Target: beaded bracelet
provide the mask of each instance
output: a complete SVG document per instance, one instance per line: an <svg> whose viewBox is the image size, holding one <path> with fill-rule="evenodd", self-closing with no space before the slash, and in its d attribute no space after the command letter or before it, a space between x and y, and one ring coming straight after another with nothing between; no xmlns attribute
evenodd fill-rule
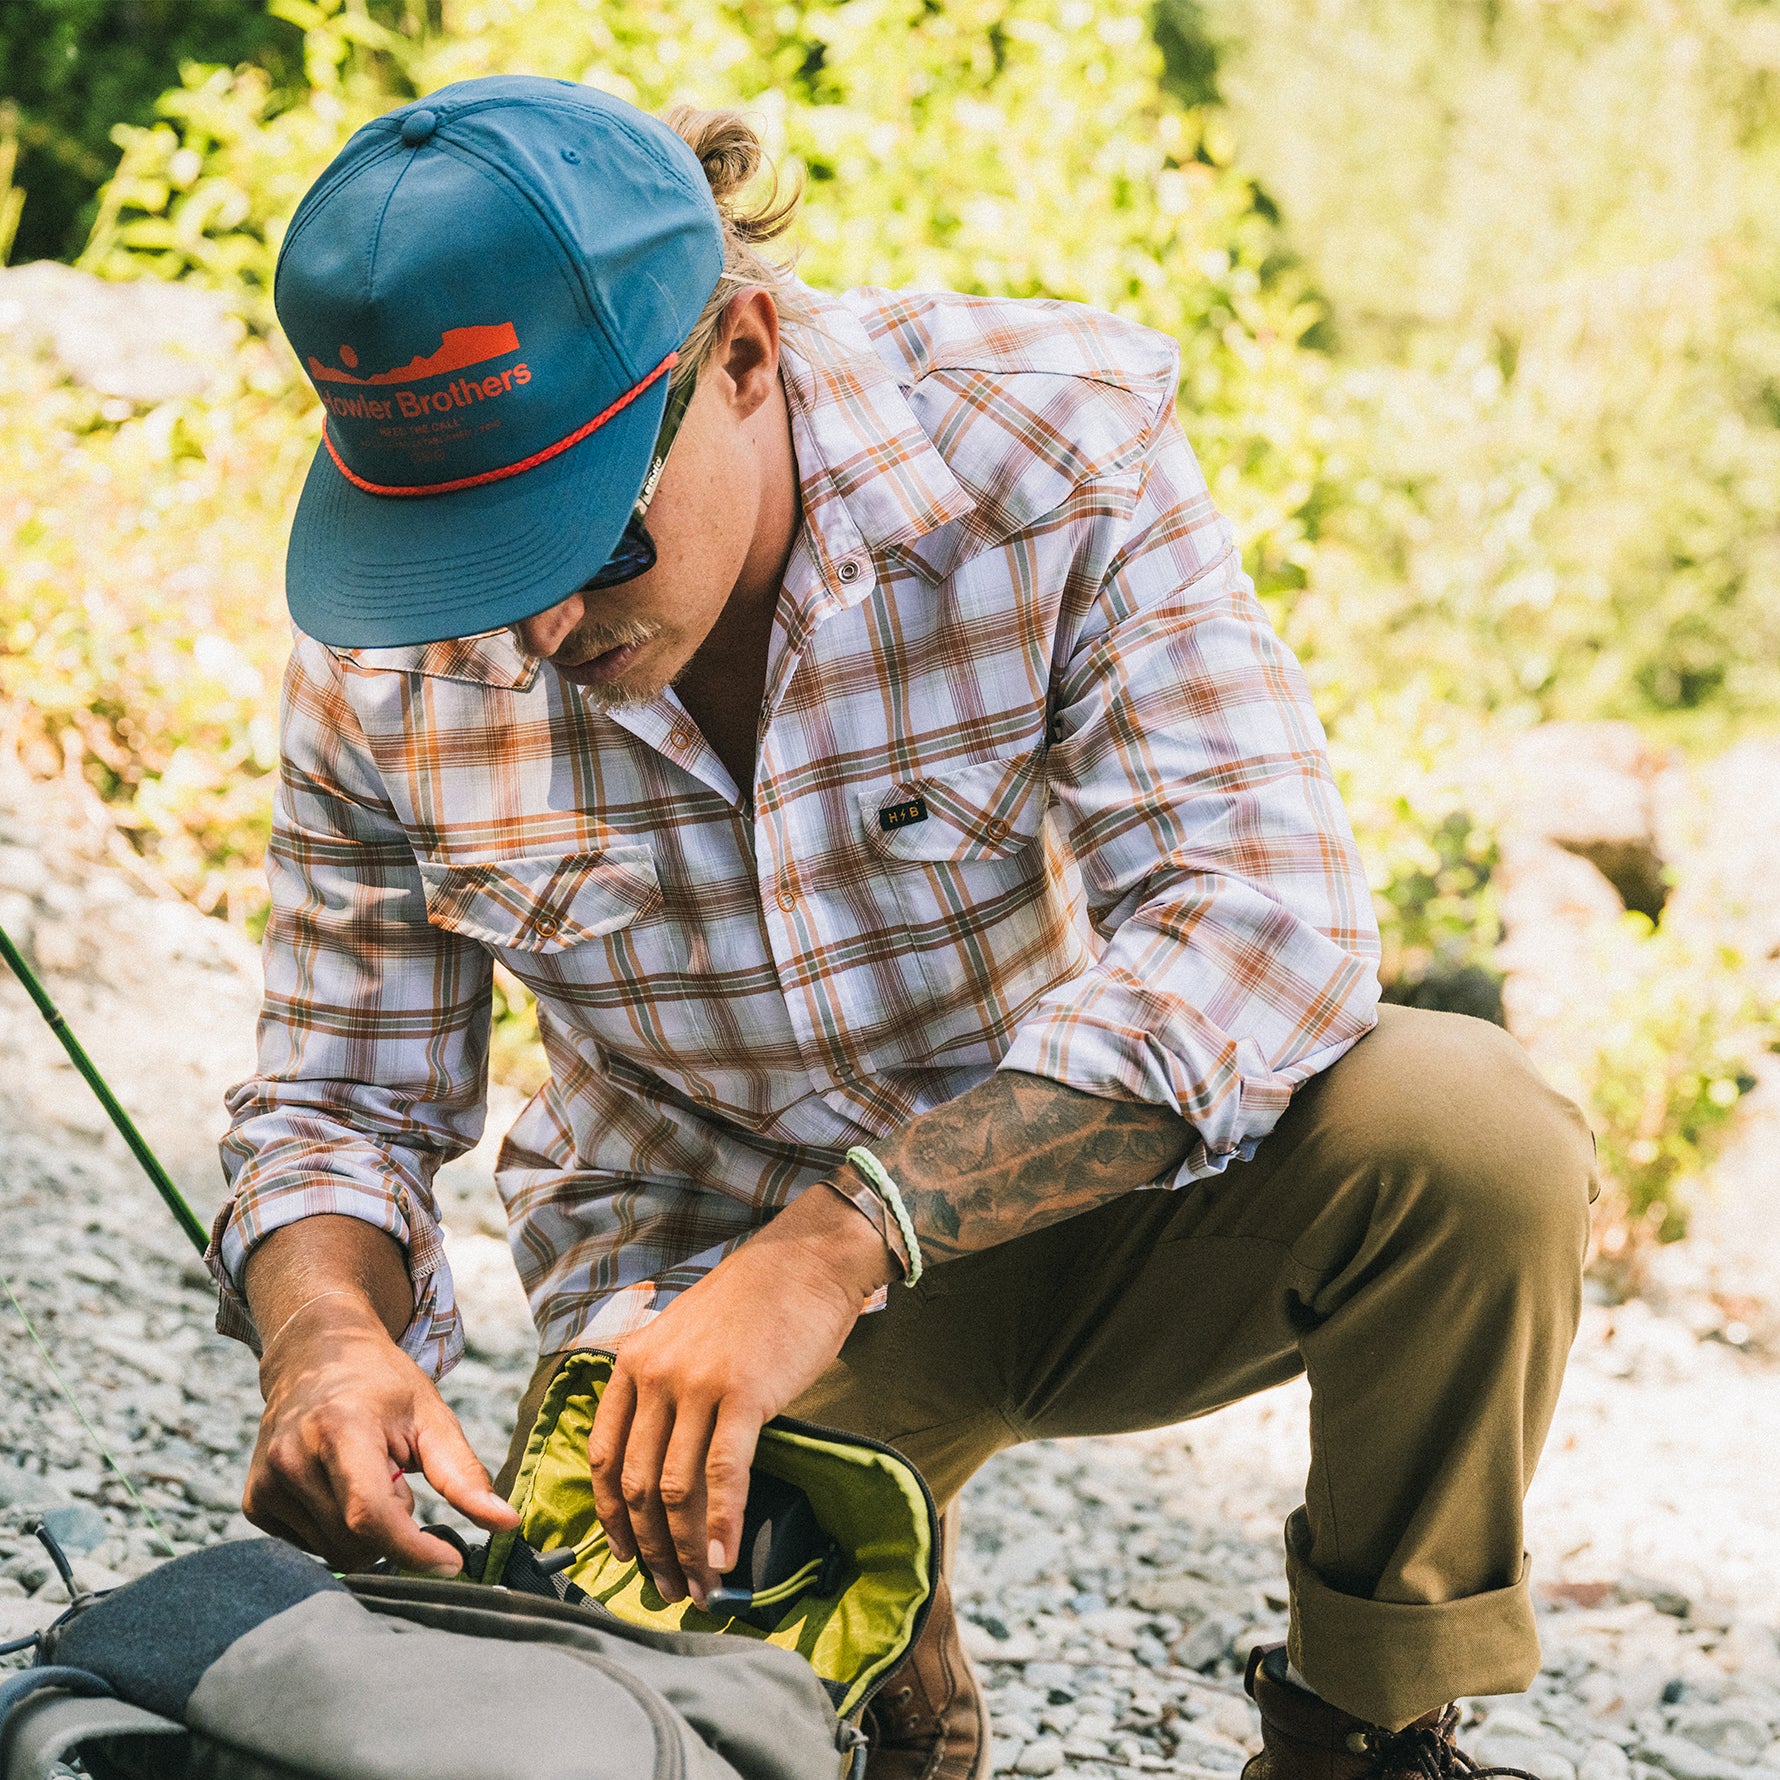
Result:
<svg viewBox="0 0 1780 1780"><path fill-rule="evenodd" d="M869 1184L891 1210L907 1250L908 1262L903 1283L911 1287L917 1283L923 1273L923 1259L910 1216L897 1186L874 1153L861 1145L847 1150L845 1159Z"/></svg>

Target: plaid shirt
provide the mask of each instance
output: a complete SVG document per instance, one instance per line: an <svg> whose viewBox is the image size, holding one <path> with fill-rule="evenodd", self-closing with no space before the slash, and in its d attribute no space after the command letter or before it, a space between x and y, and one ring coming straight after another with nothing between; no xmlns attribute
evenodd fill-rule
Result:
<svg viewBox="0 0 1780 1780"><path fill-rule="evenodd" d="M299 636L285 686L258 1075L233 1090L223 1156L230 1189L211 1247L227 1331L253 1336L238 1284L251 1247L276 1227L324 1211L364 1218L406 1245L416 1300L404 1348L437 1373L463 1345L429 1183L481 1131L494 958L534 991L551 1077L506 1138L498 1169L516 1258L546 1351L617 1336L643 1323L860 1142L869 1143L1007 1067L1178 1110L1198 1132L1177 1187L1250 1153L1303 1083L1373 1024L1377 943L1370 898L1303 676L1265 618L1174 414L1178 353L1166 337L1076 305L865 291L817 302L817 323L788 329L784 371L804 510L772 638L754 786L740 789L671 691L646 706L604 713L504 632L423 647L332 651Z"/></svg>

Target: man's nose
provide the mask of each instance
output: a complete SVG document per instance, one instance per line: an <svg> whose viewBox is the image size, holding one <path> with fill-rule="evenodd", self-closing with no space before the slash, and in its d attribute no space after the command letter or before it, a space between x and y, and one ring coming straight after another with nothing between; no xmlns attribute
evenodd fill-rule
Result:
<svg viewBox="0 0 1780 1780"><path fill-rule="evenodd" d="M580 621L583 614L583 603L580 593L576 592L557 604L520 622L517 628L522 645L528 653L547 658L553 654Z"/></svg>

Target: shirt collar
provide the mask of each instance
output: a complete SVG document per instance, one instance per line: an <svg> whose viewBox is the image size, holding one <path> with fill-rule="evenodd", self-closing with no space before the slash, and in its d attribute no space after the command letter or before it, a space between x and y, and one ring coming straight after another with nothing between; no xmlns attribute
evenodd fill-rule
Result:
<svg viewBox="0 0 1780 1780"><path fill-rule="evenodd" d="M809 319L791 319L783 335L781 367L794 436L807 541L835 610L859 603L875 584L875 574L856 561L861 554L901 553L912 566L921 566L911 547L920 539L971 512L975 504L922 427L895 378L854 313L840 303L799 284L795 291ZM857 566L848 574L841 567L850 559Z"/></svg>

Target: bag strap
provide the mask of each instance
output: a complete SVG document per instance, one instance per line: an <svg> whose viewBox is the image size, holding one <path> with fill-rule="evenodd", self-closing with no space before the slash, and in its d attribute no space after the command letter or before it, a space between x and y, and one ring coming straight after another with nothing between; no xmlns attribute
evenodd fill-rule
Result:
<svg viewBox="0 0 1780 1780"><path fill-rule="evenodd" d="M40 1690L53 1688L81 1696L113 1697L113 1689L99 1676L87 1670L61 1665L42 1665L20 1671L0 1683L0 1737L4 1734L13 1711L28 1698Z"/></svg>
<svg viewBox="0 0 1780 1780"><path fill-rule="evenodd" d="M92 1743L123 1737L187 1737L185 1726L119 1699L100 1696L76 1696L59 1685L31 1695L16 1705L1 1751L4 1757L0 1780L46 1780L74 1753Z"/></svg>

